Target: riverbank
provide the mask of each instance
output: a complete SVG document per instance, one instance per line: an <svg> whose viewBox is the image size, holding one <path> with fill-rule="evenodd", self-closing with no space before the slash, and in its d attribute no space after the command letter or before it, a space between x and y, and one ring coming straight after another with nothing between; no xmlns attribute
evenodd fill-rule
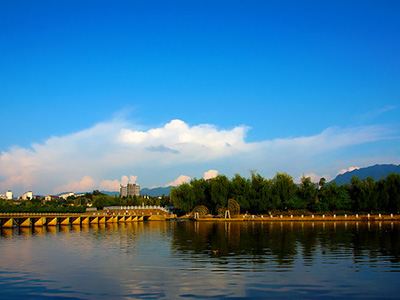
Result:
<svg viewBox="0 0 400 300"><path fill-rule="evenodd" d="M196 219L186 216L185 216L180 219L192 219L196 221L203 221L224 222L228 221L233 222L253 221L264 222L289 221L313 221L311 222L318 221L368 221L372 222L377 221L400 221L400 215L381 215L383 214L373 215L368 214L366 215L305 215L301 216L289 215L270 215L267 216L263 215L240 215L239 217L226 219L217 217L209 216L197 218Z"/></svg>

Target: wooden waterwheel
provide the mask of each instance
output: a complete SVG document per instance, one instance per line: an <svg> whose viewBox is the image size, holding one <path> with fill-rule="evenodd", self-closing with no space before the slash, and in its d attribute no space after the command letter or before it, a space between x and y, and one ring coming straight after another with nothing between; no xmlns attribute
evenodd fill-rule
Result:
<svg viewBox="0 0 400 300"><path fill-rule="evenodd" d="M203 217L209 214L209 212L208 208L202 205L200 206L196 206L193 210L191 214L194 217Z"/></svg>
<svg viewBox="0 0 400 300"><path fill-rule="evenodd" d="M228 202L228 208L230 215L231 218L235 218L235 217L239 216L240 212L240 205L233 199L229 199Z"/></svg>

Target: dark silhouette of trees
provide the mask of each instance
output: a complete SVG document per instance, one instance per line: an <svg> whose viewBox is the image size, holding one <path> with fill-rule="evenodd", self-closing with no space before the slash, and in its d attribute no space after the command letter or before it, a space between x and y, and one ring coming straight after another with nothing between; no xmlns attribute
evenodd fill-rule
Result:
<svg viewBox="0 0 400 300"><path fill-rule="evenodd" d="M379 212L398 213L400 209L400 174L390 174L376 182L371 176L361 180L357 177L352 178L350 184L338 185L334 182L326 183L325 178L321 178L317 184L313 183L310 178L303 176L299 185L295 184L292 177L285 173L277 173L273 179L265 179L259 174L252 173L250 178L245 178L237 174L230 180L223 174L209 180L199 179L194 179L187 183L171 189L171 201L178 208L185 212L190 212L196 205L206 205L214 215L220 207L226 207L229 198L235 199L239 204L242 210L251 213L266 213L274 211L306 210L312 212Z"/></svg>

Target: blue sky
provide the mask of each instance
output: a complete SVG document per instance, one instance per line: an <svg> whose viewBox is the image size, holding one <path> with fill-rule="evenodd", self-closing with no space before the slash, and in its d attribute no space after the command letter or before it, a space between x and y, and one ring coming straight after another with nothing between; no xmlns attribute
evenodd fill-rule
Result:
<svg viewBox="0 0 400 300"><path fill-rule="evenodd" d="M381 163L400 163L399 122L400 84L400 4L395 1L61 1L3 1L0 5L0 100L2 111L0 122L0 193L11 188L17 194L29 190L41 195L68 190L78 191L102 188L115 189L121 181L134 180L143 187L162 186L194 178L219 174L249 176L249 170L255 170L265 177L272 177L278 172L287 172L296 180L304 174L316 179L323 176L332 180L341 170Z"/></svg>

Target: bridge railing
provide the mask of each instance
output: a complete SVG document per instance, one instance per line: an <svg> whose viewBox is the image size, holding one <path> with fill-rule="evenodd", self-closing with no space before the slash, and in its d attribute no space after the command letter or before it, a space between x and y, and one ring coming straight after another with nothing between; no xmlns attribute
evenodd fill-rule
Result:
<svg viewBox="0 0 400 300"><path fill-rule="evenodd" d="M145 205L147 206L141 205L143 206L112 206L104 207L103 210L143 210L156 209L161 210L170 214L171 213L171 209L167 207L159 206Z"/></svg>

